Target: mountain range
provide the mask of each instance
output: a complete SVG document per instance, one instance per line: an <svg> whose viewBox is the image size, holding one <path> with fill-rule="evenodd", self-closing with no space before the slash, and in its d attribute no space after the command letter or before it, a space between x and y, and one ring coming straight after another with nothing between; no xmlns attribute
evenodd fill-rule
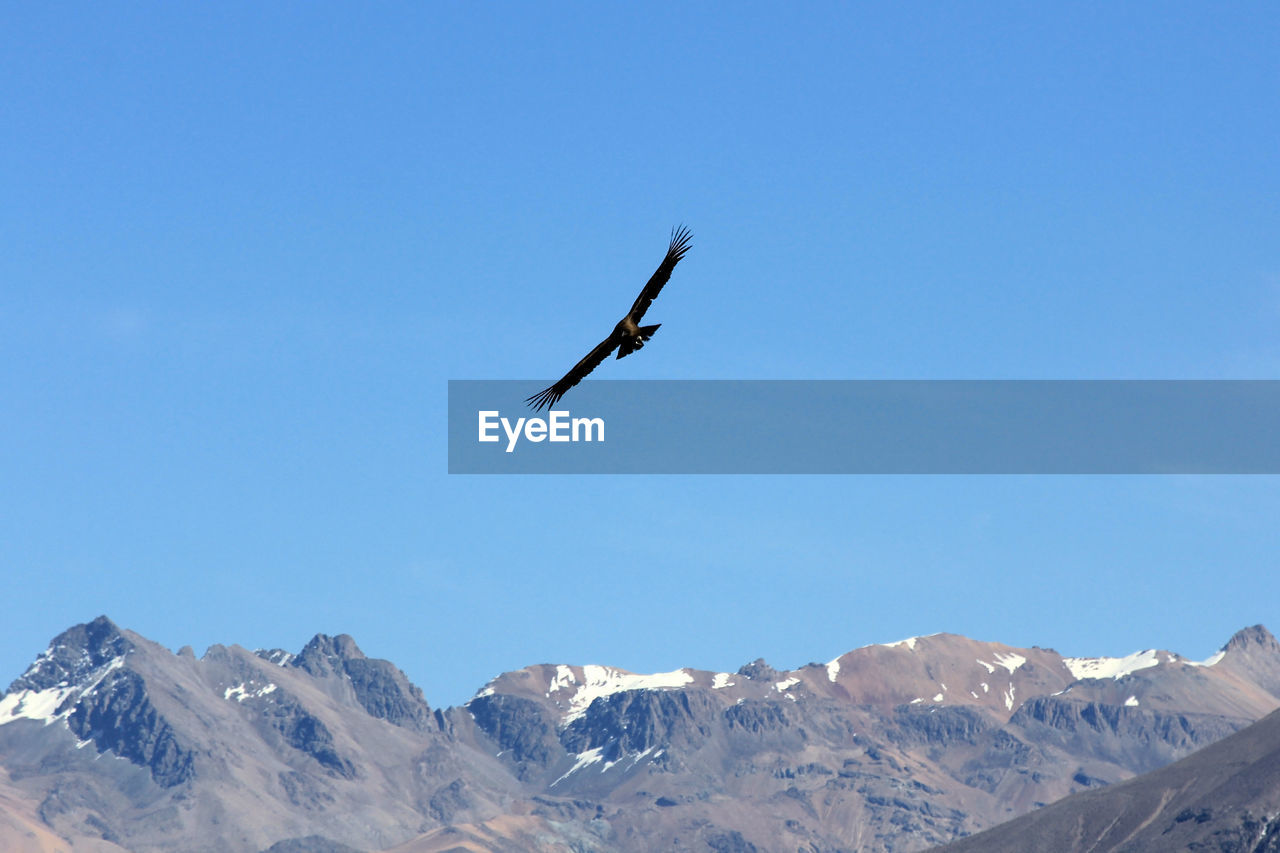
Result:
<svg viewBox="0 0 1280 853"><path fill-rule="evenodd" d="M365 657L351 637L318 635L297 652L213 646L198 658L188 646L174 653L101 617L62 632L0 696L0 849L7 851L213 851L293 853L512 851L803 851L918 851L955 843L948 850L1170 850L1170 839L1250 839L1262 851L1278 806L1267 763L1249 760L1280 750L1280 707L1280 645L1262 625L1241 630L1206 662L1155 649L1115 658L1083 658L942 634L858 648L831 661L780 672L759 659L731 673L688 669L641 675L606 666L536 665L495 677L462 707L435 708L392 662ZM1027 837L1054 839L1057 846L1017 846Z"/></svg>

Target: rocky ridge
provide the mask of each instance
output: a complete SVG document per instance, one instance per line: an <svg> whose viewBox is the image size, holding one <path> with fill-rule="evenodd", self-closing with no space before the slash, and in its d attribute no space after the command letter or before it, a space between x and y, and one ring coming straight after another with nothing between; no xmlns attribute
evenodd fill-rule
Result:
<svg viewBox="0 0 1280 853"><path fill-rule="evenodd" d="M781 672L758 660L732 673L685 669L645 676L606 666L537 665L495 677L462 708L435 709L391 662L367 658L350 637L317 635L298 653L213 646L198 660L188 648L174 654L102 617L62 633L0 697L0 765L9 780L0 789L0 844L49 833L85 849L278 851L593 850L921 850L970 835L1070 795L1109 786L1164 766L1234 733L1280 706L1280 645L1261 625L1239 632L1211 660L1197 663L1158 649L1118 658L1067 658L1050 649L1014 647L943 634L856 649L829 662Z"/></svg>

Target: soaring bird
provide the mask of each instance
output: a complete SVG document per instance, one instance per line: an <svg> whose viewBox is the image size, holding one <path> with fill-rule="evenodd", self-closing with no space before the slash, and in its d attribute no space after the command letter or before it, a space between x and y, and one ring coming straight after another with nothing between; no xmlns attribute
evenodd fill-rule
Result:
<svg viewBox="0 0 1280 853"><path fill-rule="evenodd" d="M576 385L616 349L618 359L642 348L662 324L639 326L640 322L652 303L669 279L674 268L690 247L691 234L686 227L673 228L669 246L665 256L655 272L643 288L627 314L617 324L608 337L597 345L559 380L547 388L528 398L526 402L536 411L554 406L568 390Z"/></svg>

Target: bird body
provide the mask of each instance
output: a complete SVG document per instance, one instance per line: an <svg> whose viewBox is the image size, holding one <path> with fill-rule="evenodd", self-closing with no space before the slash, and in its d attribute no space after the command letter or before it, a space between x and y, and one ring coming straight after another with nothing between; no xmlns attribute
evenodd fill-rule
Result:
<svg viewBox="0 0 1280 853"><path fill-rule="evenodd" d="M551 407L571 388L576 385L617 349L616 359L620 359L642 348L662 324L643 326L639 325L652 302L669 279L672 271L690 246L691 235L687 228L681 227L673 230L670 244L662 262L641 291L628 313L620 320L606 339L602 341L563 377L552 385L527 399L535 411Z"/></svg>
<svg viewBox="0 0 1280 853"><path fill-rule="evenodd" d="M636 322L629 314L617 324L611 338L615 337L619 340L616 359L620 359L634 351L641 349L662 324L657 324L641 327Z"/></svg>

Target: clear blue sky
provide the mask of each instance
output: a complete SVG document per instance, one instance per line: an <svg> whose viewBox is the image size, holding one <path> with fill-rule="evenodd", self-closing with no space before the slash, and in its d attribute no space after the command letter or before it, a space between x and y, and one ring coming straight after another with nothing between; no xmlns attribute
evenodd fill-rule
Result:
<svg viewBox="0 0 1280 853"><path fill-rule="evenodd" d="M732 669L760 655L781 668L830 658L859 645L943 630L1079 654L1122 654L1151 645L1206 657L1236 629L1261 621L1280 631L1280 490L1277 478L891 477L450 477L444 472L447 379L557 377L611 327L661 257L672 224L692 226L694 246L649 315L664 328L643 354L607 365L606 378L1280 378L1280 12L1274 4L875 4L270 4L8 5L0 24L0 684L16 676L56 632L102 613L172 648L218 642L297 649L315 632L350 632L368 653L396 660L437 705L459 703L496 672L539 662L607 663L635 670Z"/></svg>

